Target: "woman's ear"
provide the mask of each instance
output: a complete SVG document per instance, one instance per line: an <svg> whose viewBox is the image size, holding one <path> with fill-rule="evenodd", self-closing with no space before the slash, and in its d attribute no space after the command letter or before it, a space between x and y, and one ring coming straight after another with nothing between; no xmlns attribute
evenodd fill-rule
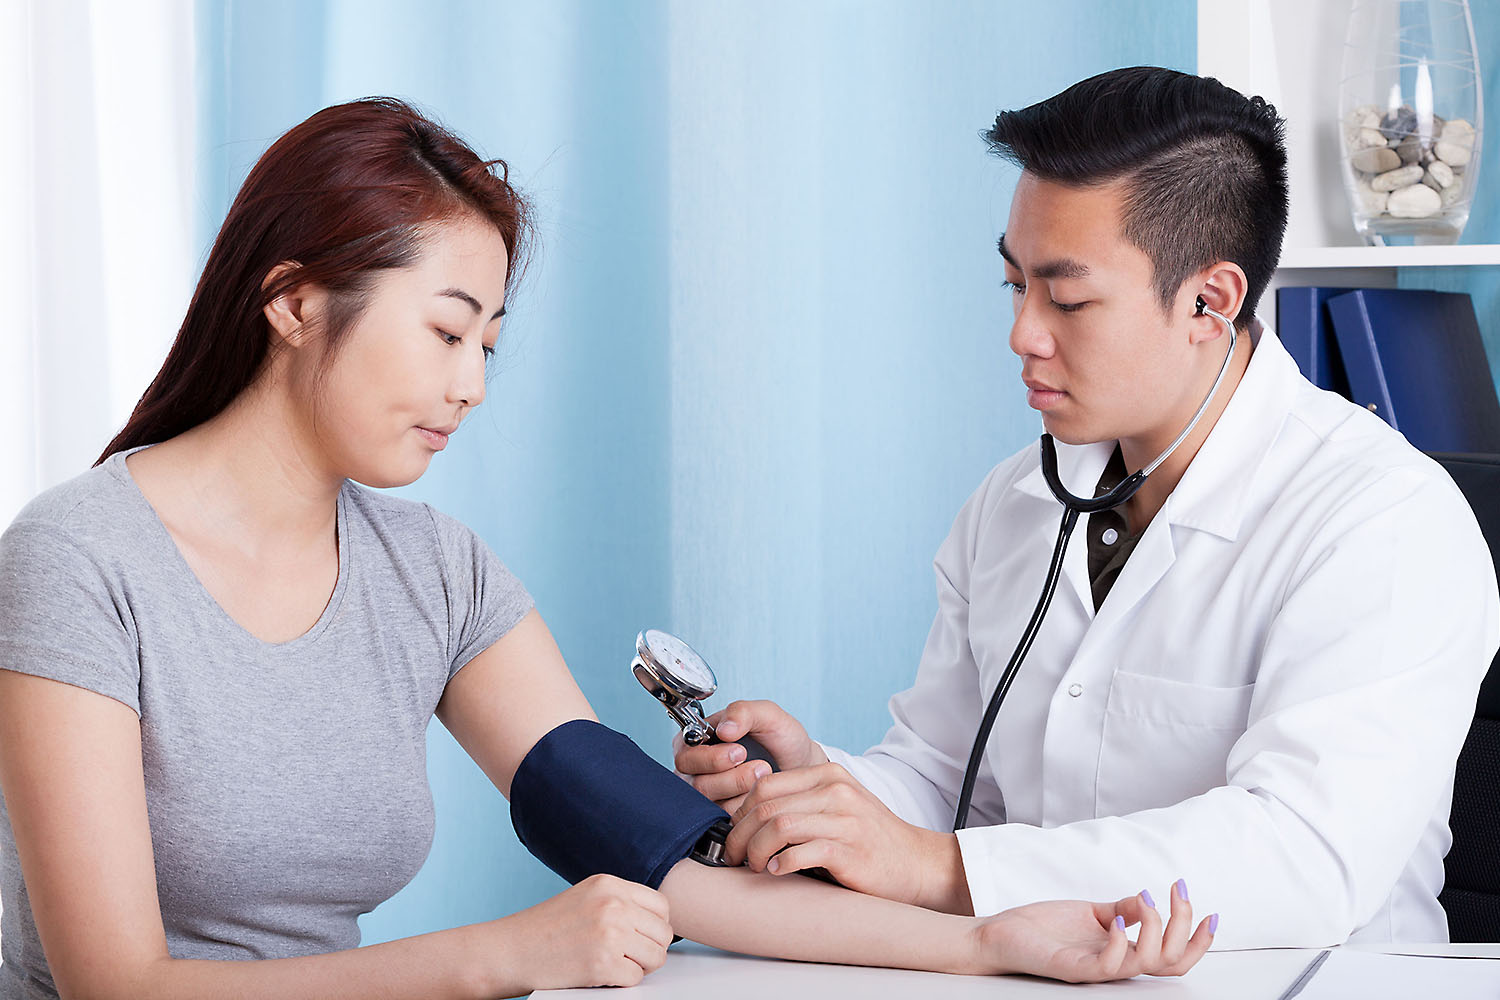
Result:
<svg viewBox="0 0 1500 1000"><path fill-rule="evenodd" d="M263 311L271 329L273 341L292 348L304 346L311 334L310 315L317 309L320 294L314 286L303 284L292 284L265 305ZM262 283L262 291L285 283L286 279L301 268L295 261L283 261L272 268Z"/></svg>
<svg viewBox="0 0 1500 1000"><path fill-rule="evenodd" d="M1243 306L1248 287L1248 280L1239 265L1229 262L1220 262L1200 273L1195 299L1202 301L1209 308L1234 321ZM1201 314L1201 322L1194 322L1190 334L1193 344L1216 338L1224 333L1222 325L1211 317Z"/></svg>

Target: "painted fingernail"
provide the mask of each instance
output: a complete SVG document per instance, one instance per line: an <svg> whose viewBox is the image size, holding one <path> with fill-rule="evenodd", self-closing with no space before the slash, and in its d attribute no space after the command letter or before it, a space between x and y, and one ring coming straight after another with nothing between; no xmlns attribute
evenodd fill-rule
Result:
<svg viewBox="0 0 1500 1000"><path fill-rule="evenodd" d="M774 858L767 863L767 870L774 874L776 874L779 870L779 861Z"/></svg>
<svg viewBox="0 0 1500 1000"><path fill-rule="evenodd" d="M1216 934L1219 921L1219 914L1215 913L1210 916L1209 921L1209 932L1211 935Z"/></svg>
<svg viewBox="0 0 1500 1000"><path fill-rule="evenodd" d="M1187 887L1184 879L1180 879L1174 884L1179 898L1185 902L1189 901L1189 897Z"/></svg>
<svg viewBox="0 0 1500 1000"><path fill-rule="evenodd" d="M746 751L742 746L736 745L732 745L728 751L728 755L731 763L736 764L743 762L746 758Z"/></svg>
<svg viewBox="0 0 1500 1000"><path fill-rule="evenodd" d="M1140 896L1146 905L1154 909L1156 905L1148 890L1142 890Z"/></svg>
<svg viewBox="0 0 1500 1000"><path fill-rule="evenodd" d="M1117 915L1114 922L1116 928L1123 932L1125 929L1125 924L1122 915Z"/></svg>

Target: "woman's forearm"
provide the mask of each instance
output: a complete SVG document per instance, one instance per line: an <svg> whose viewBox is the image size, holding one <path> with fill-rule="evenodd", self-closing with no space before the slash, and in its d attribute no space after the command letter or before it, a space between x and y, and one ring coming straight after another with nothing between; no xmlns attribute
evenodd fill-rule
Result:
<svg viewBox="0 0 1500 1000"><path fill-rule="evenodd" d="M677 863L660 888L669 900L674 931L686 938L721 949L785 959L959 973L993 971L982 967L974 930L976 919L937 912L848 890L794 874L780 877L753 873L745 868L711 868L690 860Z"/></svg>
<svg viewBox="0 0 1500 1000"><path fill-rule="evenodd" d="M231 1000L397 1000L423 998L462 1000L518 995L530 990L523 973L505 954L507 935L493 925L479 924L343 951L302 957L254 961L215 961L164 958L124 978L116 974L117 992L107 995L139 1000L197 1000L209 996ZM514 969L512 977L494 970ZM475 959L484 956L483 966Z"/></svg>

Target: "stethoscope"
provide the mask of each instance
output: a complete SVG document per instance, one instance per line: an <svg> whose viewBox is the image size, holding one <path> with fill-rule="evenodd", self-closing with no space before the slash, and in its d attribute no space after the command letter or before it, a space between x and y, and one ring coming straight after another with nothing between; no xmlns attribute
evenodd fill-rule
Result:
<svg viewBox="0 0 1500 1000"><path fill-rule="evenodd" d="M1209 315L1224 325L1229 335L1229 349L1208 394L1183 431L1154 461L1131 475L1109 491L1095 498L1079 498L1067 490L1059 477L1054 439L1047 433L1041 436L1041 467L1048 486L1065 510L1041 597L991 697L974 740L955 815L954 831L963 829L984 749L1005 697L1036 636L1057 587L1066 548L1079 516L1112 509L1128 502L1154 472L1190 434L1209 407L1226 374L1237 344L1237 330L1227 317L1209 308L1201 297L1197 301L1197 315ZM661 630L647 629L638 635L631 671L644 688L665 707L668 714L679 727L689 747L721 742L705 717L702 702L717 691L717 679L705 660L684 641ZM747 760L765 760L775 771L777 764L762 744L747 735L737 741L747 749ZM807 872L831 880L821 869Z"/></svg>
<svg viewBox="0 0 1500 1000"><path fill-rule="evenodd" d="M1037 634L1055 593L1068 543L1079 516L1110 510L1125 504L1139 491L1149 475L1157 469L1191 433L1209 407L1227 372L1237 344L1237 332L1231 320L1208 307L1200 296L1196 302L1196 315L1208 315L1222 323L1229 335L1229 348L1212 386L1188 424L1171 444L1149 464L1130 475L1104 494L1093 498L1077 497L1067 490L1058 473L1055 444L1050 434L1043 433L1040 440L1041 468L1049 489L1064 509L1059 531L1041 595L1034 611L989 701L974 739L957 805L953 827L955 832L965 827L976 779L989 737L1004 699Z"/></svg>

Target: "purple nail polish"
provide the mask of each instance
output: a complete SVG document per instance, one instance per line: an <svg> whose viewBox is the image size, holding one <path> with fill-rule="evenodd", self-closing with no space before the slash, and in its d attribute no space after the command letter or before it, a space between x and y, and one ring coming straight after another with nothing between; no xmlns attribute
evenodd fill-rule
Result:
<svg viewBox="0 0 1500 1000"><path fill-rule="evenodd" d="M1184 879L1179 879L1175 884L1176 889L1179 896L1184 902L1189 901L1188 890Z"/></svg>
<svg viewBox="0 0 1500 1000"><path fill-rule="evenodd" d="M1140 895L1145 904L1149 907L1155 909L1156 905L1148 890L1142 890Z"/></svg>
<svg viewBox="0 0 1500 1000"><path fill-rule="evenodd" d="M1123 916L1117 915L1114 922L1116 927L1123 932L1125 927Z"/></svg>
<svg viewBox="0 0 1500 1000"><path fill-rule="evenodd" d="M1210 916L1209 921L1209 932L1211 935L1216 933L1219 921L1219 915L1216 913Z"/></svg>

